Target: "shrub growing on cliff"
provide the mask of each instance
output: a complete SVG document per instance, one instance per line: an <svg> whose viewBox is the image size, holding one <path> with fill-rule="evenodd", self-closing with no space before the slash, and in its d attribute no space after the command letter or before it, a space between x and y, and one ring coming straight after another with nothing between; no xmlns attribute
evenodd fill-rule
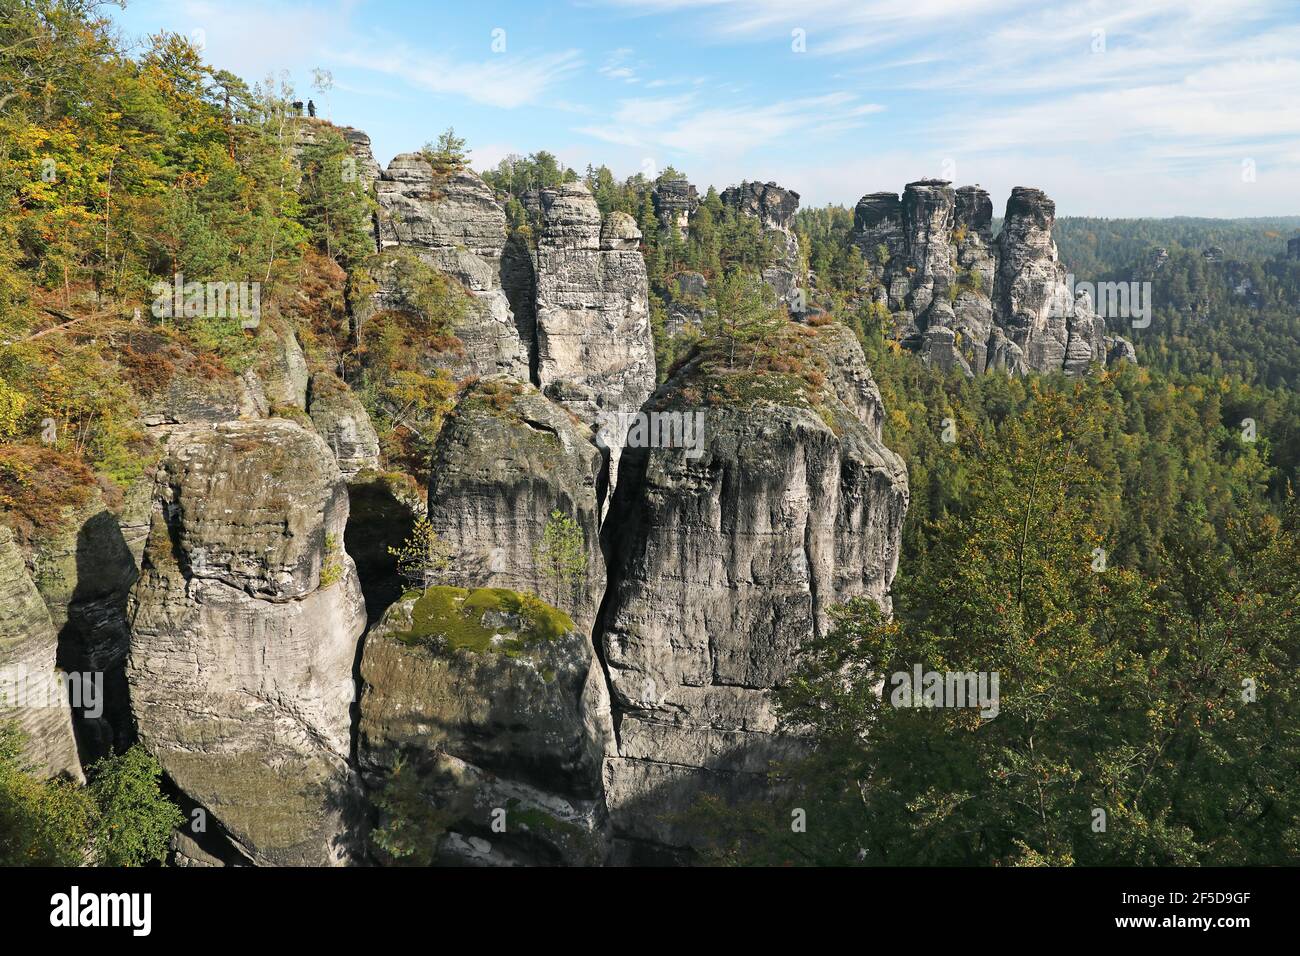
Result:
<svg viewBox="0 0 1300 956"><path fill-rule="evenodd" d="M158 761L137 744L121 755L104 758L89 768L89 792L98 809L93 845L95 860L101 866L139 866L165 860L171 832L185 821L181 810L162 793L159 786L161 771Z"/></svg>
<svg viewBox="0 0 1300 956"><path fill-rule="evenodd" d="M426 143L421 152L422 157L432 166L435 179L444 178L464 168L468 161L465 138L456 136L454 128L450 127L439 135L436 141Z"/></svg>
<svg viewBox="0 0 1300 956"><path fill-rule="evenodd" d="M787 323L787 317L777 303L771 286L740 270L730 270L713 284L714 310L705 320L705 334L726 342L729 366L735 367L738 352L749 351L751 368L760 350Z"/></svg>
<svg viewBox="0 0 1300 956"><path fill-rule="evenodd" d="M434 861L441 841L456 817L455 813L438 809L431 804L416 768L399 758L381 789L375 795L374 802L380 814L379 823L371 832L371 840L380 865L409 866L430 866Z"/></svg>
<svg viewBox="0 0 1300 956"><path fill-rule="evenodd" d="M139 866L165 859L171 832L184 821L180 809L159 790L160 766L139 744L120 756L104 758L89 769L90 784L84 788L64 779L44 780L34 774L22 757L24 734L12 721L0 722L0 866Z"/></svg>
<svg viewBox="0 0 1300 956"><path fill-rule="evenodd" d="M0 722L0 866L77 866L85 862L85 852L91 838L95 804L86 790L64 780L45 781L32 774L22 756L23 734L13 722Z"/></svg>
<svg viewBox="0 0 1300 956"><path fill-rule="evenodd" d="M422 516L416 520L411 534L400 547L388 547L388 553L397 559L399 573L422 591L437 583L449 570L452 556L450 546L440 539L427 518Z"/></svg>
<svg viewBox="0 0 1300 956"><path fill-rule="evenodd" d="M587 569L586 542L584 531L577 521L556 508L551 513L544 528L541 541L535 547L534 556L540 570L553 584L556 605L577 600L578 591Z"/></svg>

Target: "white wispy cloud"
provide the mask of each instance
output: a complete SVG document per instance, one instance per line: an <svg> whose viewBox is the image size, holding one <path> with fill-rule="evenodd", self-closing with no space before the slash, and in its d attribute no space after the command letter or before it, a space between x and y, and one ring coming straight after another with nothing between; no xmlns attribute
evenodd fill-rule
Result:
<svg viewBox="0 0 1300 956"><path fill-rule="evenodd" d="M805 30L808 53L840 53L882 45L939 28L949 29L1037 4L1027 0L911 0L901 3L896 0L802 0L797 4L784 0L605 0L607 5L636 13L698 13L703 23L719 37L733 40L782 35L788 38L793 29Z"/></svg>
<svg viewBox="0 0 1300 956"><path fill-rule="evenodd" d="M625 47L610 52L606 57L604 63L597 69L600 74L614 80L619 80L628 84L636 84L640 82L637 66L633 61L633 50Z"/></svg>
<svg viewBox="0 0 1300 956"><path fill-rule="evenodd" d="M798 5L774 0L603 0L606 6L636 16L675 15L712 43L740 46L745 57L766 56L796 28L806 31L807 53L827 76L892 105L885 133L894 161L911 154L916 175L936 173L936 155L1007 189L1012 175L1083 203L1075 211L1114 212L1130 201L1135 209L1231 214L1273 212L1300 205L1300 109L1300 21L1295 0L914 0L809 0ZM825 149L810 191L825 196L824 184L843 185L864 162L829 158ZM1241 163L1254 162L1257 180L1242 179ZM861 150L874 160L882 148L868 139ZM862 181L883 189L897 184L866 175ZM791 156L782 158L791 175L799 176Z"/></svg>
<svg viewBox="0 0 1300 956"><path fill-rule="evenodd" d="M622 100L606 123L581 127L574 131L618 145L667 154L727 156L738 157L760 147L778 143L795 146L799 141L863 125L867 117L884 109L879 104L861 103L854 93L838 92L819 96L790 98L770 102L718 106L710 94L693 92L671 97L645 97Z"/></svg>
<svg viewBox="0 0 1300 956"><path fill-rule="evenodd" d="M330 55L335 62L399 78L417 89L437 94L460 96L483 105L509 109L536 103L545 98L556 85L569 78L584 65L584 61L579 51L573 49L538 55L525 55L513 53L493 54L482 60L459 60L402 47L396 48L387 47L363 52L352 49L333 51Z"/></svg>

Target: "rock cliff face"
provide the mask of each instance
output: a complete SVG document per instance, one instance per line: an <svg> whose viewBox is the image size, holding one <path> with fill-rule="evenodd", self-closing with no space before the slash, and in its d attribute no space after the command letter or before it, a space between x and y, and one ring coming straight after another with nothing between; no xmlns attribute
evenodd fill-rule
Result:
<svg viewBox="0 0 1300 956"><path fill-rule="evenodd" d="M904 255L905 247L902 226L902 210L899 194L891 192L878 192L866 195L859 200L854 211L854 239L861 249L864 259L876 278L882 282L886 279L886 271L890 263Z"/></svg>
<svg viewBox="0 0 1300 956"><path fill-rule="evenodd" d="M292 149L296 160L307 145L317 142L324 130L332 130L343 138L350 154L351 164L343 167L342 174L347 182L351 176L367 192L380 175L380 169L374 158L370 137L364 132L354 128L336 126L323 119L308 117L299 117L294 120Z"/></svg>
<svg viewBox="0 0 1300 956"><path fill-rule="evenodd" d="M1083 374L1092 362L1106 362L1109 350L1104 320L1096 315L1086 294L1075 298L1074 290L1069 287L1051 235L1055 211L1054 203L1040 190L1016 186L1008 202L1003 227L997 239L998 265L993 294L994 304L1007 335L1023 355L1026 368L1036 371L1062 370L1072 374Z"/></svg>
<svg viewBox="0 0 1300 956"><path fill-rule="evenodd" d="M130 745L133 740L124 671L129 642L127 597L136 579L141 542L148 519L144 481L130 488L121 508L109 509L99 488L94 488L83 505L66 510L60 526L32 542L33 580L46 605L58 640L58 665L67 672L88 675L102 683L102 701L92 711L80 707L74 714L80 752L87 763Z"/></svg>
<svg viewBox="0 0 1300 956"><path fill-rule="evenodd" d="M259 415L264 418L274 410L294 408L305 411L309 378L309 367L303 350L293 329L283 322L263 322L257 329L257 337L267 344L259 353L257 363L245 373L245 384L257 402Z"/></svg>
<svg viewBox="0 0 1300 956"><path fill-rule="evenodd" d="M133 711L143 742L186 796L204 809L241 855L254 863L280 865L337 863L347 858L352 786L347 764L356 644L366 621L355 569L342 546L348 503L344 480L323 440L290 421L269 420L177 429L157 473L151 525L141 576L131 596L131 652L127 667Z"/></svg>
<svg viewBox="0 0 1300 956"><path fill-rule="evenodd" d="M1068 285L1051 236L1055 205L1039 190L1016 186L1009 200L1003 226L995 240L991 234L992 205L987 193L976 186L953 190L947 181L924 180L908 184L901 199L889 192L864 195L855 209L854 242L860 247L874 280L870 296L893 313L897 337L931 364L975 374L994 368L1015 374L1058 371L1082 375L1092 363L1104 363L1131 350L1126 341L1106 334L1105 324L1086 297L1076 298Z"/></svg>
<svg viewBox="0 0 1300 956"><path fill-rule="evenodd" d="M797 237L793 231L794 216L798 209L799 193L781 188L774 183L744 182L723 191L720 196L722 203L738 212L758 219L777 251L776 261L762 272L762 278L776 291L778 298L789 306L793 314L805 312L801 295L800 251Z"/></svg>
<svg viewBox="0 0 1300 956"><path fill-rule="evenodd" d="M690 220L699 205L698 191L684 178L661 179L652 193L652 200L656 214L664 230L675 229L680 236L685 237L689 228Z"/></svg>
<svg viewBox="0 0 1300 956"><path fill-rule="evenodd" d="M414 252L420 259L462 284L472 294L477 307L452 330L463 347L447 354L445 364L455 377L504 373L525 379L529 377L529 347L532 329L519 325L503 282L503 272L514 289L520 282L517 271L528 267L514 256L503 258L506 248L505 214L488 186L473 172L466 170L436 178L430 164L418 154L402 154L394 158L376 185L379 242L382 249L401 247ZM411 308L410 293L395 281L398 274L380 259L371 276L378 288L368 303L353 304L359 322L364 323L366 314L375 310Z"/></svg>
<svg viewBox="0 0 1300 956"><path fill-rule="evenodd" d="M994 283L996 267L991 226L992 203L987 192L978 186L966 186L956 190L955 231L956 260L958 291L952 302L954 335L961 335L963 346L955 351L974 373L982 373L988 368L988 343L993 327L993 309L990 296Z"/></svg>
<svg viewBox="0 0 1300 956"><path fill-rule="evenodd" d="M380 448L378 437L367 413L359 398L337 377L323 372L311 377L308 410L313 426L333 453L342 474L348 480L355 478L361 471L378 469Z"/></svg>
<svg viewBox="0 0 1300 956"><path fill-rule="evenodd" d="M343 134L356 165L355 171L359 182L368 190L380 176L381 171L373 155L371 141L368 135L362 131L353 128L347 127L342 129Z"/></svg>
<svg viewBox="0 0 1300 956"><path fill-rule="evenodd" d="M442 540L453 547L452 570L447 583L470 587L489 586L540 595L569 612L587 634L591 632L605 587L605 569L599 545L599 489L604 461L590 430L532 387L501 377L482 381L462 398L453 416L441 432L434 455L429 496L429 520ZM560 581L547 574L539 549L556 510L576 523L583 539L584 568L574 581Z"/></svg>
<svg viewBox="0 0 1300 956"><path fill-rule="evenodd" d="M63 775L80 782L83 778L72 723L67 689L56 668L57 634L46 607L26 567L23 555L8 528L0 526L0 720L14 720L26 736L24 756L43 776Z"/></svg>
<svg viewBox="0 0 1300 956"><path fill-rule="evenodd" d="M738 186L729 187L722 192L720 197L724 205L732 207L742 213L759 219L764 228L785 231L790 231L799 203L799 193L784 189L771 182L765 184L745 181Z"/></svg>
<svg viewBox="0 0 1300 956"><path fill-rule="evenodd" d="M684 271L678 273L670 288L670 297L666 304L665 332L672 338L689 328L700 330L713 312L712 296L707 278L699 272Z"/></svg>
<svg viewBox="0 0 1300 956"><path fill-rule="evenodd" d="M540 190L526 202L540 224L534 249L526 232L507 238L505 211L483 180L467 170L440 177L419 154L400 155L381 172L361 131L343 129L361 181L377 195L376 245L351 316L360 330L384 311L410 311L438 298L418 283L433 268L467 291L473 306L442 341L428 343L431 364L459 381L458 399L436 439L427 490L381 468L380 442L358 397L322 362L293 316L271 313L255 332L256 358L240 375L209 380L182 360L145 409L145 423L165 447L160 464L110 511L98 497L35 549L37 573L0 530L0 667L71 665L117 675L121 719L76 723L83 759L138 734L187 804L205 811L210 830L175 834L175 861L187 865L332 865L386 857L386 836L366 842L365 825L385 826L400 801L427 830L438 861L473 865L574 864L686 858L696 834L682 816L703 793L744 801L763 795L770 762L802 751L800 737L778 729L769 699L804 642L830 627L829 608L857 595L888 605L908 496L904 464L881 443L882 400L851 331L791 323L780 334L783 371L731 370L705 346L657 390L646 271L636 221L618 211L604 218L583 184ZM995 282L987 196L924 183L903 198L860 206L861 232L891 250L877 277L907 276L895 304L925 318L933 360L973 328ZM770 183L743 183L722 194L724 205L759 222L779 251L763 278L800 312L800 249L792 228L799 195ZM389 551L424 513L453 556L446 577L424 591L403 592ZM67 702L21 716L45 771L80 774ZM629 435L634 414L704 414L698 447L660 447ZM686 230L700 199L685 179L661 182L653 200L668 229ZM712 304L704 275L679 275L670 314L681 327L701 324ZM563 525L580 568L557 576L546 551ZM985 274L982 297L948 299L963 270ZM1032 307L1008 270L1008 301ZM373 576L364 596L351 551ZM353 674L359 664L364 694L355 709ZM301 123L299 147L323 126ZM348 525L353 495L364 527Z"/></svg>
<svg viewBox="0 0 1300 956"><path fill-rule="evenodd" d="M598 208L586 186L575 183L541 191L542 228L537 251L536 319L537 380L544 393L568 408L591 427L600 425L604 414L635 413L654 390L656 379L654 348L650 325L646 268L639 249L640 233L632 217L615 211L602 223ZM617 456L627 429L616 427L608 431L611 456L611 483L617 472Z"/></svg>
<svg viewBox="0 0 1300 956"><path fill-rule="evenodd" d="M788 675L798 646L827 628L830 605L862 594L887 604L908 497L905 465L880 442L880 398L853 335L837 325L820 329L792 326L782 354L798 355L822 386L791 376L770 380L769 387L747 395L748 373L720 373L701 355L687 363L652 399L655 409L683 411L706 408L704 454L692 460L679 448L628 449L606 532L612 579L601 635L618 718L619 755L606 764L606 789L616 834L623 839L677 847L690 838L675 819L702 793L756 796L770 760L790 755L798 739L776 735L769 690Z"/></svg>
<svg viewBox="0 0 1300 956"><path fill-rule="evenodd" d="M1067 320L1061 306L1061 272L1051 231L1054 220L1054 203L1040 190L1017 187L1008 201L1003 227L998 237L998 265L993 296L1004 329L1023 355L1026 368L1037 371L1063 368L1068 340Z"/></svg>
<svg viewBox="0 0 1300 956"><path fill-rule="evenodd" d="M438 860L476 865L514 865L522 863L594 864L604 861L606 816L601 785L601 763L612 746L607 689L588 636L578 631L568 617L535 597L503 589L467 589L439 586L409 595L389 609L382 622L368 635L364 654L359 757L363 770L373 775L376 788L411 785L439 822Z"/></svg>

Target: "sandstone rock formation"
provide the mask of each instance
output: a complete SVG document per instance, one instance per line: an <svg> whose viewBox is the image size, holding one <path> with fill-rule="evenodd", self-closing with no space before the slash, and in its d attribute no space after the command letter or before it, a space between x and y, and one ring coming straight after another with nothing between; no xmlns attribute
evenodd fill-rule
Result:
<svg viewBox="0 0 1300 956"><path fill-rule="evenodd" d="M677 819L701 793L753 797L761 792L768 764L800 747L797 738L776 734L769 690L789 674L797 647L828 627L829 606L862 594L887 605L908 498L906 467L880 440L881 401L853 334L839 325L816 329L791 325L781 352L803 361L808 377L773 375L758 389L747 372L723 372L697 354L653 397L652 408L666 410L706 409L704 452L694 460L678 448L628 449L606 530L611 583L600 636L618 715L619 756L606 763L606 788L615 834L624 840L678 847L690 838Z"/></svg>
<svg viewBox="0 0 1300 956"><path fill-rule="evenodd" d="M683 176L674 178L665 177L658 180L652 193L652 200L655 212L664 230L675 229L680 237L684 238L688 231L691 219L700 203L697 189Z"/></svg>
<svg viewBox="0 0 1300 956"><path fill-rule="evenodd" d="M463 285L470 292L478 306L452 329L463 347L445 356L445 365L457 377L505 373L527 380L532 329L519 326L501 277L506 270L513 288L520 282L514 271L528 266L514 257L502 261L506 246L505 214L488 186L473 171L463 170L438 178L430 164L418 154L402 154L394 158L376 185L380 249L402 247ZM400 274L382 254L370 271L377 288L367 303L353 303L359 325L375 310L412 308L410 291L396 281Z"/></svg>
<svg viewBox="0 0 1300 956"><path fill-rule="evenodd" d="M292 150L296 160L305 146L317 142L326 131L331 131L341 136L347 145L352 164L344 167L342 174L346 183L351 176L367 192L380 175L380 169L374 158L370 138L365 132L351 127L340 127L320 118L298 117L294 121Z"/></svg>
<svg viewBox="0 0 1300 956"><path fill-rule="evenodd" d="M793 230L794 216L798 208L799 193L781 188L774 183L743 182L738 186L729 187L720 194L721 202L741 214L757 218L778 250L777 261L762 271L762 278L776 291L778 298L789 306L793 314L805 312L805 304L801 294L800 253L798 239Z"/></svg>
<svg viewBox="0 0 1300 956"><path fill-rule="evenodd" d="M738 186L729 187L722 192L720 198L724 205L729 206L744 214L759 219L764 228L785 231L791 230L799 202L799 193L784 189L771 182L765 184L745 181Z"/></svg>
<svg viewBox="0 0 1300 956"><path fill-rule="evenodd" d="M670 337L677 336L689 328L700 330L713 310L709 283L703 274L692 271L678 272L670 288L670 297L666 304L665 333Z"/></svg>
<svg viewBox="0 0 1300 956"><path fill-rule="evenodd" d="M1021 349L1027 369L1043 372L1061 369L1072 374L1082 374L1093 362L1105 362L1108 352L1104 320L1096 315L1086 294L1076 297L1066 281L1051 234L1055 210L1054 203L1040 190L1016 186L1008 202L1003 227L997 239L998 265L993 294L994 307L1009 338Z"/></svg>
<svg viewBox="0 0 1300 956"><path fill-rule="evenodd" d="M324 441L290 420L271 420L178 428L157 471L150 531L141 576L131 595L131 650L127 671L141 740L188 799L201 806L242 857L259 865L335 864L347 858L352 786L348 766L354 662L365 617L356 571L342 544L348 506L345 483Z"/></svg>
<svg viewBox="0 0 1300 956"><path fill-rule="evenodd" d="M325 373L319 373L311 377L308 410L313 426L334 454L339 468L345 478L350 480L366 469L378 470L380 450L379 440L365 408L358 397L338 377Z"/></svg>
<svg viewBox="0 0 1300 956"><path fill-rule="evenodd" d="M571 614L584 633L591 632L605 587L604 561L599 546L599 495L603 461L590 430L531 386L500 377L483 381L464 396L440 434L434 456L428 506L429 519L437 534L453 548L452 571L447 583L472 587L499 587L539 595ZM586 566L576 582L561 582L547 574L538 550L555 510L577 522L585 541Z"/></svg>
<svg viewBox="0 0 1300 956"><path fill-rule="evenodd" d="M0 720L14 720L26 737L23 756L43 776L63 775L80 782L83 778L72 722L67 688L61 674L56 671L57 634L46 607L26 567L24 557L10 530L0 525Z"/></svg>
<svg viewBox="0 0 1300 956"><path fill-rule="evenodd" d="M983 373L988 367L988 345L994 322L991 297L996 269L991 226L993 206L987 191L977 186L964 186L955 191L955 232L957 293L951 304L953 315L951 326L955 335L961 336L962 346L956 351L974 373Z"/></svg>
<svg viewBox="0 0 1300 956"><path fill-rule="evenodd" d="M615 211L602 223L597 205L584 184L571 183L541 192L543 225L537 248L536 322L537 380L546 395L564 404L590 426L598 426L606 415L637 411L653 391L656 379L655 358L649 318L647 275L639 247L640 233L632 217ZM611 484L617 474L617 459L626 429L613 428L609 434Z"/></svg>
<svg viewBox="0 0 1300 956"><path fill-rule="evenodd" d="M237 377L225 370L215 370L190 354L172 351L165 355L173 366L164 385L152 394L144 396L141 405L141 422L161 439L175 424L216 423L243 417L260 417L266 405L265 396L260 394L256 386L251 388L247 379Z"/></svg>
<svg viewBox="0 0 1300 956"><path fill-rule="evenodd" d="M368 635L361 668L364 682L358 755L375 789L412 786L442 831L437 860L489 866L540 863L595 864L605 857L605 815L600 768L612 744L607 688L589 639L567 616L534 597L503 589L438 587L404 596Z"/></svg>
<svg viewBox="0 0 1300 956"><path fill-rule="evenodd" d="M894 313L897 338L931 364L972 374L995 368L1010 373L1063 371L1081 375L1094 363L1106 363L1111 354L1123 354L1128 343L1108 334L1090 299L1072 294L1051 237L1055 205L1040 190L1017 187L1009 199L1002 229L995 240L991 234L992 203L983 188L967 186L954 191L946 180L923 180L908 184L901 199L890 192L864 195L855 209L854 242L860 247L872 276L871 298Z"/></svg>
<svg viewBox="0 0 1300 956"><path fill-rule="evenodd" d="M74 714L80 750L86 763L130 745L132 734L124 667L129 646L127 597L137 577L139 544L147 517L147 499L141 494L145 481L130 489L120 509L109 509L99 488L93 489L84 504L67 510L60 524L33 541L34 581L49 611L59 645L58 666L70 673L89 676L101 685L103 698L92 710L80 707Z"/></svg>
<svg viewBox="0 0 1300 956"><path fill-rule="evenodd" d="M343 127L341 132L347 142L356 166L355 170L358 180L365 189L369 190L380 176L380 169L374 157L369 136L362 131L349 127Z"/></svg>
<svg viewBox="0 0 1300 956"><path fill-rule="evenodd" d="M245 374L256 377L249 389L260 397L259 411L262 418L278 408L294 408L305 411L309 378L308 364L301 345L293 328L282 322L263 322L257 330L258 339L265 344L259 353L257 363Z"/></svg>

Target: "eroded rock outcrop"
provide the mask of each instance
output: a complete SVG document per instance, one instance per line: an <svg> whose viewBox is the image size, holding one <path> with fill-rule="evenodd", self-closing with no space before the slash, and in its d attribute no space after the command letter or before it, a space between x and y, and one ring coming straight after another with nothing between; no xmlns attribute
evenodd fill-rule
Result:
<svg viewBox="0 0 1300 956"><path fill-rule="evenodd" d="M402 154L394 158L376 185L380 250L405 249L467 288L476 305L451 328L461 347L445 352L443 364L456 377L505 373L527 380L529 373L529 344L532 338L529 316L516 316L503 282L503 270L512 289L519 287L518 269L528 270L528 261L506 253L505 214L490 188L473 171L461 170L440 177L420 154ZM356 321L363 326L368 314L377 310L419 308L392 260L382 254L369 270L375 289L367 302L353 304Z"/></svg>
<svg viewBox="0 0 1300 956"><path fill-rule="evenodd" d="M0 525L0 720L14 720L25 735L24 757L40 773L47 776L63 775L80 782L83 778L71 717L68 690L62 674L56 671L57 633L48 611L28 571L23 554L9 529Z"/></svg>
<svg viewBox="0 0 1300 956"><path fill-rule="evenodd" d="M380 175L380 169L374 157L370 138L365 132L354 128L337 126L324 119L313 117L297 117L294 121L292 150L296 160L304 148L319 141L323 135L332 132L343 138L349 153L341 172L343 182L356 182L364 190L368 191Z"/></svg>
<svg viewBox="0 0 1300 956"><path fill-rule="evenodd" d="M377 470L380 463L380 442L368 414L359 397L343 382L329 373L318 373L310 379L308 414L316 430L333 453L344 478L351 480L364 470Z"/></svg>
<svg viewBox="0 0 1300 956"><path fill-rule="evenodd" d="M669 297L666 303L665 332L669 337L677 336L688 329L702 330L714 310L711 292L707 278L701 272L683 271L676 275L669 289Z"/></svg>
<svg viewBox="0 0 1300 956"><path fill-rule="evenodd" d="M652 200L655 212L664 230L675 229L680 237L684 238L688 231L691 219L699 205L700 200L696 188L684 177L665 177L658 180L652 193Z"/></svg>
<svg viewBox="0 0 1300 956"><path fill-rule="evenodd" d="M92 488L82 504L65 510L61 521L32 541L33 580L47 607L58 641L58 665L65 671L93 681L97 698L90 706L78 707L73 716L84 763L126 748L133 741L124 668L129 645L127 598L137 577L141 540L148 519L147 480L129 485L125 497L116 508L109 508L99 487Z"/></svg>
<svg viewBox="0 0 1300 956"><path fill-rule="evenodd" d="M354 662L366 617L355 569L342 544L348 509L346 484L321 438L289 420L272 420L177 428L157 472L150 529L141 575L131 595L131 650L127 671L141 740L188 799L201 806L244 858L260 865L336 864L348 857L352 784L348 764Z"/></svg>
<svg viewBox="0 0 1300 956"><path fill-rule="evenodd" d="M305 410L310 373L308 363L296 333L289 323L277 322L261 322L256 333L260 347L256 361L244 374L244 381L256 404L259 417L265 417L281 409Z"/></svg>
<svg viewBox="0 0 1300 956"><path fill-rule="evenodd" d="M829 607L861 594L887 605L908 498L906 467L880 440L881 400L853 334L840 326L790 326L780 352L799 362L799 374L732 372L707 354L697 354L655 395L650 407L666 411L705 411L703 454L689 457L682 448L628 448L606 531L610 562L610 592L600 634L618 717L619 755L607 761L605 783L615 832L630 848L642 843L681 847L692 840L680 818L703 792L736 799L761 795L769 763L798 751L799 738L777 734L769 690L790 673L796 650L813 635L827 631Z"/></svg>
<svg viewBox="0 0 1300 956"><path fill-rule="evenodd" d="M502 589L438 586L403 597L368 635L361 668L364 682L358 755L372 788L406 794L406 803L424 807L407 813L407 820L424 827L437 847L433 860L473 865L596 864L605 860L606 818L601 779L602 762L613 749L607 688L588 635L578 631L568 616L530 595ZM381 813L381 828L390 821Z"/></svg>
<svg viewBox="0 0 1300 956"><path fill-rule="evenodd" d="M599 548L599 496L603 459L590 430L561 407L547 400L533 387L502 377L481 381L463 397L439 436L434 454L428 506L429 521L442 540L452 547L453 558L449 584L497 587L539 595L569 612L586 634L592 629L605 587L604 561ZM538 552L555 511L575 522L582 539L583 569L571 580L560 580L547 570L545 555Z"/></svg>
<svg viewBox="0 0 1300 956"><path fill-rule="evenodd" d="M794 216L799 206L799 194L771 183L746 182L725 189L720 196L722 203L740 214L757 218L777 251L776 261L761 271L762 277L775 291L778 298L794 312L801 313L805 311L805 302L801 295L801 274L799 241L793 230Z"/></svg>
<svg viewBox="0 0 1300 956"><path fill-rule="evenodd" d="M951 325L955 336L960 336L961 344L957 351L975 374L987 370L989 342L994 323L991 295L996 270L991 223L993 207L988 192L977 186L965 186L956 190L954 243L956 254L956 293L952 298L951 306L953 314Z"/></svg>
<svg viewBox="0 0 1300 956"><path fill-rule="evenodd" d="M606 421L605 416L636 412L654 390L656 379L655 355L649 317L647 272L639 247L641 235L632 217L615 211L602 223L597 204L584 184L571 183L541 191L543 225L537 248L536 316L537 381L542 390L593 428ZM616 473L618 452L626 429L617 426L610 432L611 482Z"/></svg>
<svg viewBox="0 0 1300 956"><path fill-rule="evenodd" d="M1056 205L1040 190L1017 186L1009 199L1002 229L997 238L998 263L993 292L994 308L1007 335L1022 352L1026 369L1042 372L1061 370L1080 375L1093 363L1105 363L1109 351L1104 320L1093 311L1093 304L1085 293L1077 296L1068 283L1051 235Z"/></svg>
<svg viewBox="0 0 1300 956"><path fill-rule="evenodd" d="M1106 363L1112 355L1124 355L1126 342L1108 334L1087 295L1074 296L1051 236L1055 205L1040 190L1017 187L1009 200L1002 229L995 240L991 233L992 204L986 191L974 185L954 190L946 180L923 180L908 184L901 199L891 192L864 195L856 207L853 240L861 250L873 280L866 294L893 314L896 337L930 364L971 374L993 369L1020 375L1028 371L1082 374L1094 363Z"/></svg>

